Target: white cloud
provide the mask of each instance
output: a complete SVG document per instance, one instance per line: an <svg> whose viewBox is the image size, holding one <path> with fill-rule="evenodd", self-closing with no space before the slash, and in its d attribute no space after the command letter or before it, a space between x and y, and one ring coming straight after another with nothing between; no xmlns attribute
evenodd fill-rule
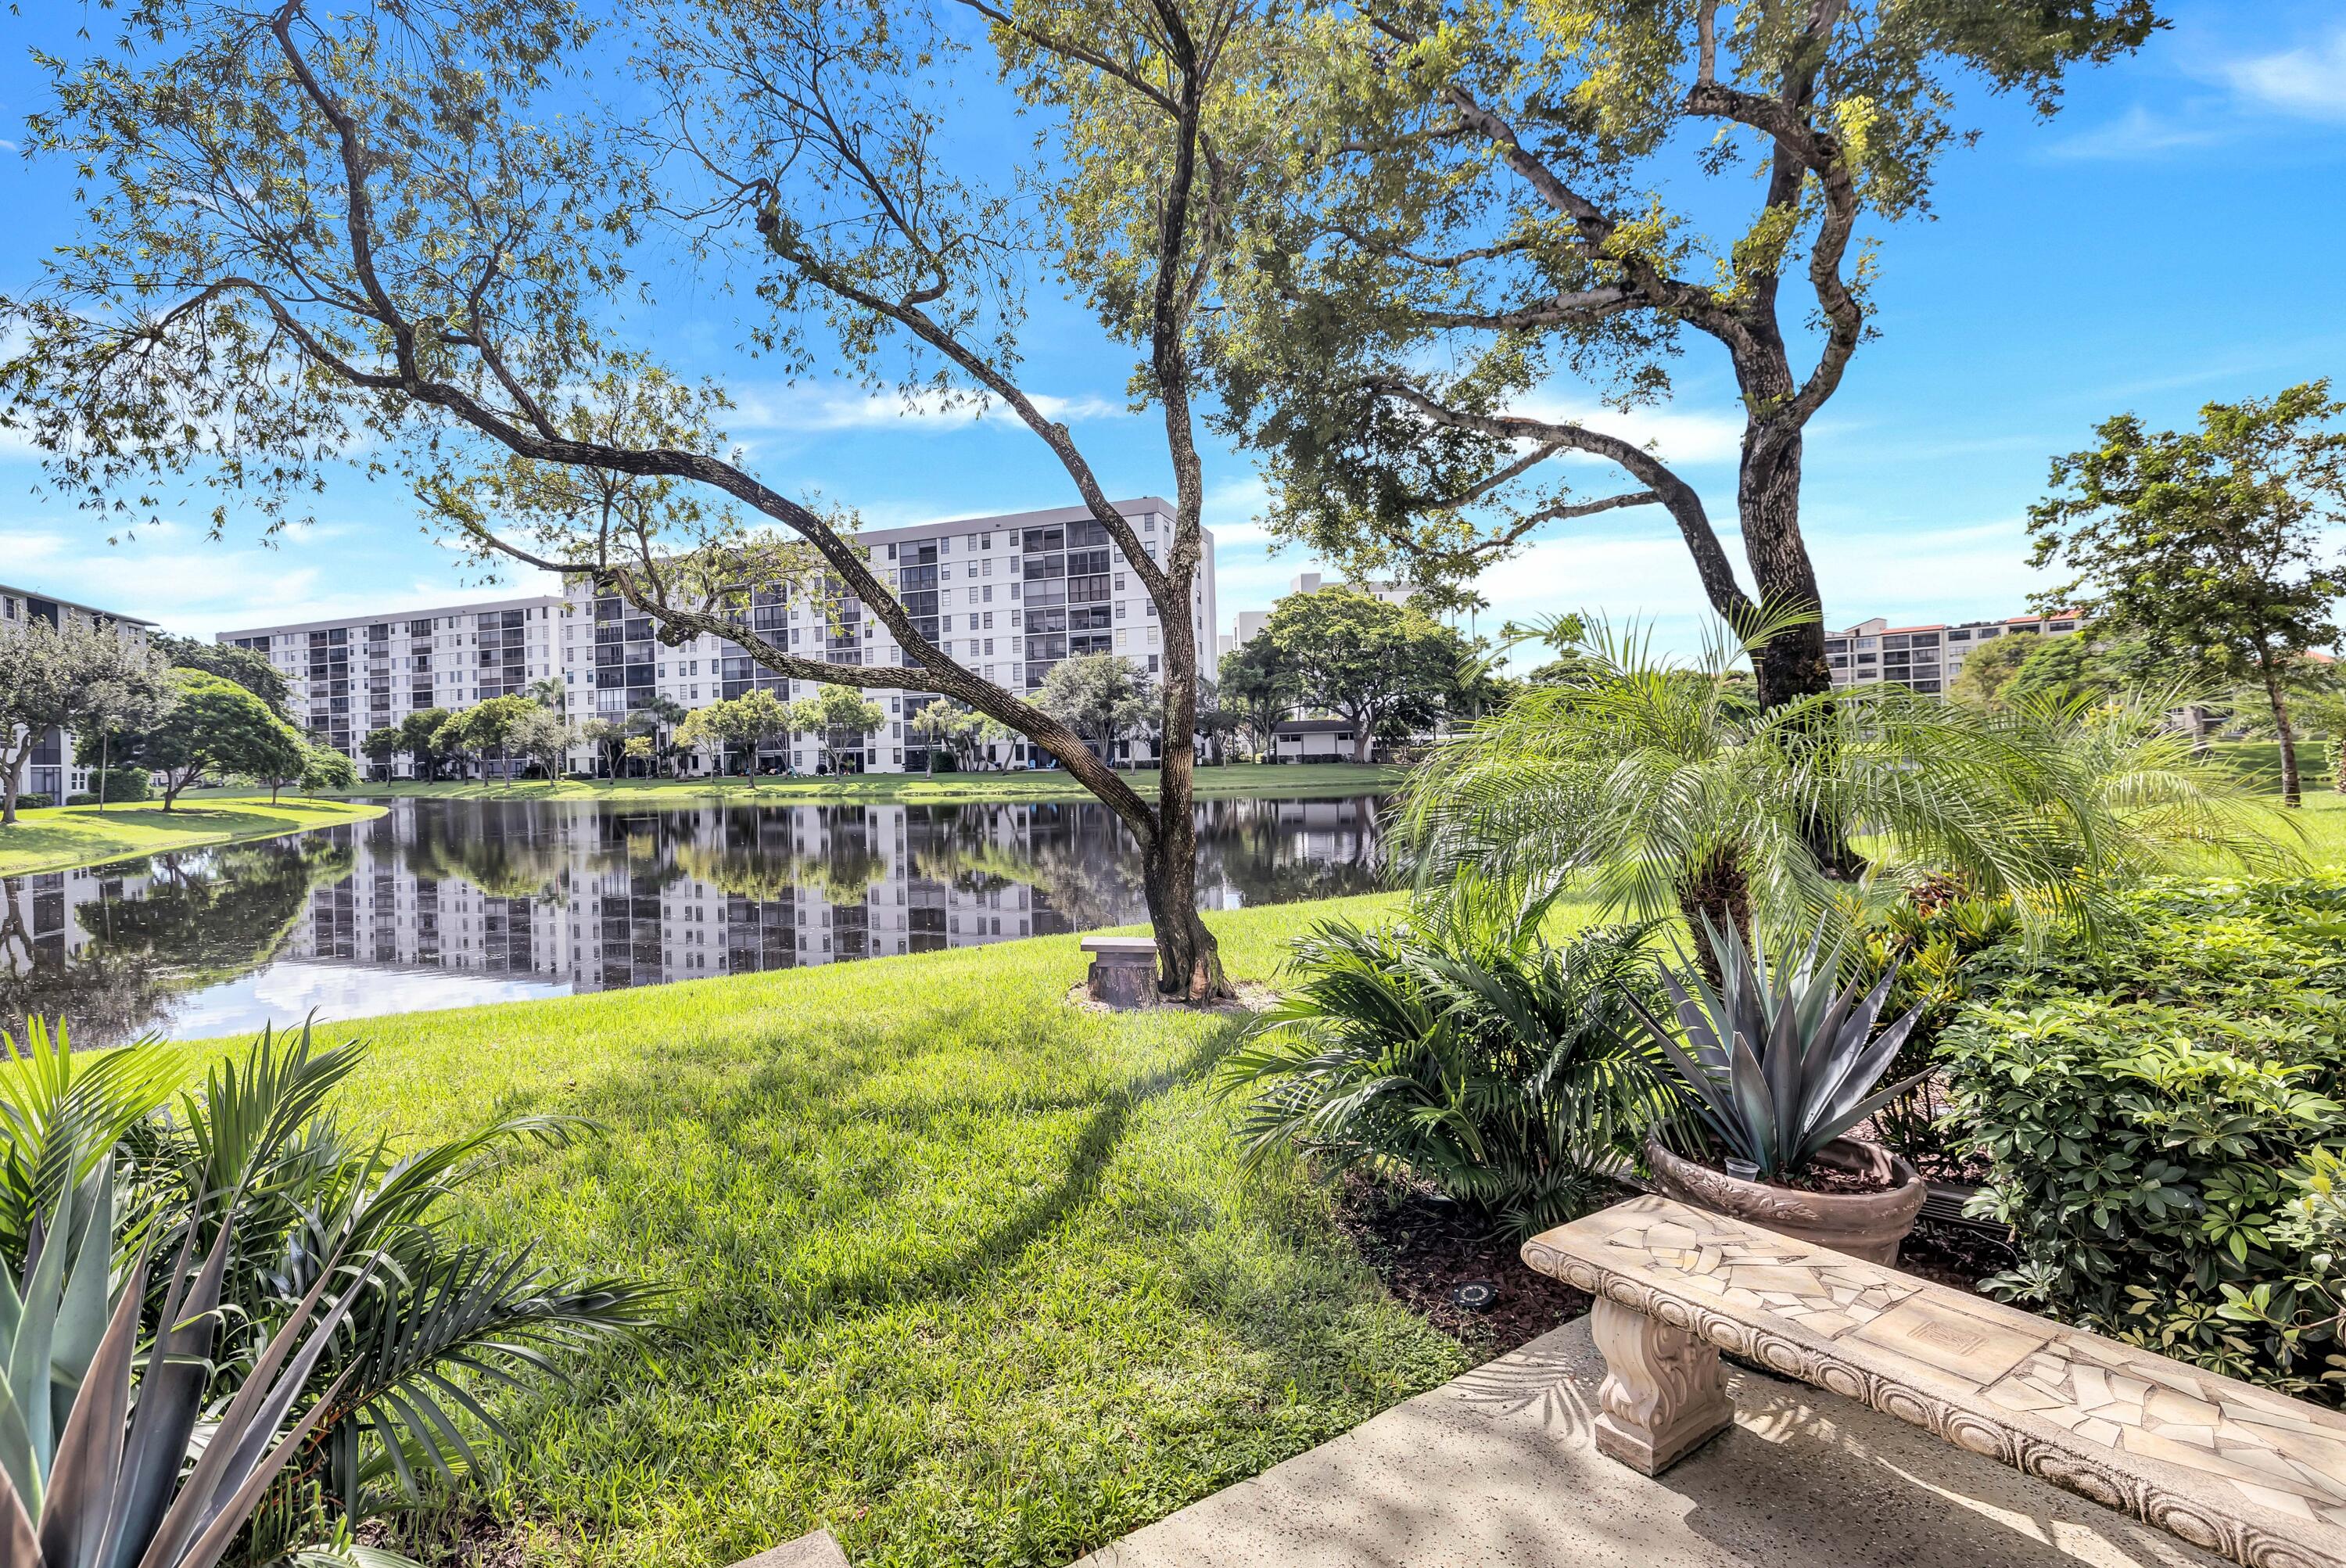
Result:
<svg viewBox="0 0 2346 1568"><path fill-rule="evenodd" d="M2346 26L2328 36L2301 47L2227 62L2219 67L2220 75L2239 97L2268 111L2294 117L2346 122Z"/></svg>
<svg viewBox="0 0 2346 1568"><path fill-rule="evenodd" d="M908 397L892 392L864 392L788 385L769 391L740 390L735 392L737 406L728 423L736 430L821 433L898 426L907 423L939 430L986 421L1016 423L1018 417L1007 405L985 399L927 391ZM1048 394L1029 394L1037 411L1055 423L1076 423L1123 416L1130 411L1122 402L1089 394L1068 397Z"/></svg>
<svg viewBox="0 0 2346 1568"><path fill-rule="evenodd" d="M2104 160L2145 158L2188 147L2204 146L2224 139L2231 129L2192 116L2184 117L2155 113L2137 104L2116 120L2055 140L2046 150L2052 158L2078 160Z"/></svg>
<svg viewBox="0 0 2346 1568"><path fill-rule="evenodd" d="M1746 421L1739 412L1683 406L1623 412L1550 395L1537 396L1515 404L1515 412L1550 423L1570 423L1624 440L1653 453L1673 466L1735 461L1739 453Z"/></svg>

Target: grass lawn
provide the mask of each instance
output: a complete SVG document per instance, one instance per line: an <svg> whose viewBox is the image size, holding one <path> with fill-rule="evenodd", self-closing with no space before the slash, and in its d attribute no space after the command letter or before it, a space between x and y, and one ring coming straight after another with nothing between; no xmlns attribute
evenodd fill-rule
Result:
<svg viewBox="0 0 2346 1568"><path fill-rule="evenodd" d="M607 1130L581 1148L526 1156L501 1173L474 1213L491 1233L580 1270L656 1277L675 1286L674 1329L645 1359L616 1358L521 1421L522 1442L487 1497L530 1563L719 1565L827 1523L860 1565L1057 1564L1341 1431L1464 1369L1468 1357L1391 1299L1329 1222L1325 1197L1290 1169L1247 1179L1206 1076L1238 1025L1178 1011L1107 1016L1066 1005L1082 963L1071 936L542 1002L372 1020L353 1028L375 1051L345 1095L346 1115L401 1134L443 1135L522 1111L584 1115ZM1210 915L1236 977L1270 978L1290 937L1313 915L1392 906L1377 897Z"/></svg>
<svg viewBox="0 0 2346 1568"><path fill-rule="evenodd" d="M1088 799L1088 791L1062 769L991 773L882 774L759 779L754 790L747 779L623 779L448 783L396 782L364 786L354 793L361 798L420 797L470 799L600 799L680 803L722 797L793 802L821 801L901 803ZM1194 782L1198 796L1317 796L1395 789L1406 779L1409 769L1395 766L1338 764L1291 765L1234 764L1197 769ZM1127 773L1135 789L1152 799L1158 783L1154 769Z"/></svg>
<svg viewBox="0 0 2346 1568"><path fill-rule="evenodd" d="M167 812L158 806L115 804L101 812L94 805L21 811L17 824L0 829L0 876L14 876L103 862L127 857L269 837L381 816L382 808L351 801L284 797L273 806L264 795L198 798L184 794L176 809Z"/></svg>

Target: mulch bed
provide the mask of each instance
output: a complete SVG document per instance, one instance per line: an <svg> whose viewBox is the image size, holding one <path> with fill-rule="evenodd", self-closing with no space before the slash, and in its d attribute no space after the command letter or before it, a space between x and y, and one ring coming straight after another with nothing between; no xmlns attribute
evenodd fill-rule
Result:
<svg viewBox="0 0 2346 1568"><path fill-rule="evenodd" d="M1515 1243L1491 1231L1455 1205L1422 1188L1384 1182L1355 1171L1341 1178L1336 1220L1393 1296L1438 1329L1488 1358L1504 1354L1588 1311L1590 1297L1522 1264ZM1453 1295L1460 1287L1480 1283L1494 1287L1488 1302L1478 1308L1461 1305Z"/></svg>

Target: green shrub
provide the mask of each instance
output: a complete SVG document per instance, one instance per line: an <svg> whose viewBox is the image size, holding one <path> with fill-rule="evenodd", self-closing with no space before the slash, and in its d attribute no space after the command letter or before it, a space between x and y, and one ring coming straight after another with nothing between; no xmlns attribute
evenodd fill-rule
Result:
<svg viewBox="0 0 2346 1568"><path fill-rule="evenodd" d="M1454 911L1377 931L1328 921L1296 941L1291 990L1221 1070L1221 1091L1250 1097L1239 1124L1250 1162L1291 1146L1337 1161L1424 1181L1499 1228L1521 1237L1586 1213L1609 1187L1598 1169L1637 1150L1645 1130L1669 1103L1658 1053L1637 1027L1627 998L1659 1003L1644 949L1650 924L1593 931L1553 949L1539 941L1540 909L1500 923Z"/></svg>
<svg viewBox="0 0 2346 1568"><path fill-rule="evenodd" d="M2346 1121L2346 875L2331 872L2290 882L2165 882L2125 896L2122 922L2105 932L2098 952L2070 941L2032 955L2012 946L1980 955L1974 995L1941 1039L1959 1146L1985 1159L1993 1176L1975 1210L2012 1225L2021 1264L1990 1283L2000 1294L2197 1365L2334 1401L2346 1390L2346 1359L2338 1355L2339 1242L2346 1233L2330 1182Z"/></svg>
<svg viewBox="0 0 2346 1568"><path fill-rule="evenodd" d="M25 791L18 795L16 803L19 810L52 808L56 803L55 796L47 792Z"/></svg>
<svg viewBox="0 0 2346 1568"><path fill-rule="evenodd" d="M146 769L128 768L93 769L90 774L90 794L107 803L131 803L147 801L153 798L151 777Z"/></svg>

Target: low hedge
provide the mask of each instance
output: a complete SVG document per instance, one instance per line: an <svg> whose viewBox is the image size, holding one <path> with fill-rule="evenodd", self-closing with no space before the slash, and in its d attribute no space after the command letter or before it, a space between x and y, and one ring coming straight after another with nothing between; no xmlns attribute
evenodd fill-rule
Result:
<svg viewBox="0 0 2346 1568"><path fill-rule="evenodd" d="M2093 946L2067 941L2032 954L2010 945L1980 956L1969 1000L1940 1040L1958 1146L1984 1159L1993 1176L1974 1210L2011 1225L2021 1264L1989 1283L1997 1293L2194 1364L2336 1403L2346 1391L2338 1322L2346 1294L2346 1215L2332 1182L2346 1118L2346 873L2277 882L2167 881L2126 896L2124 916Z"/></svg>

